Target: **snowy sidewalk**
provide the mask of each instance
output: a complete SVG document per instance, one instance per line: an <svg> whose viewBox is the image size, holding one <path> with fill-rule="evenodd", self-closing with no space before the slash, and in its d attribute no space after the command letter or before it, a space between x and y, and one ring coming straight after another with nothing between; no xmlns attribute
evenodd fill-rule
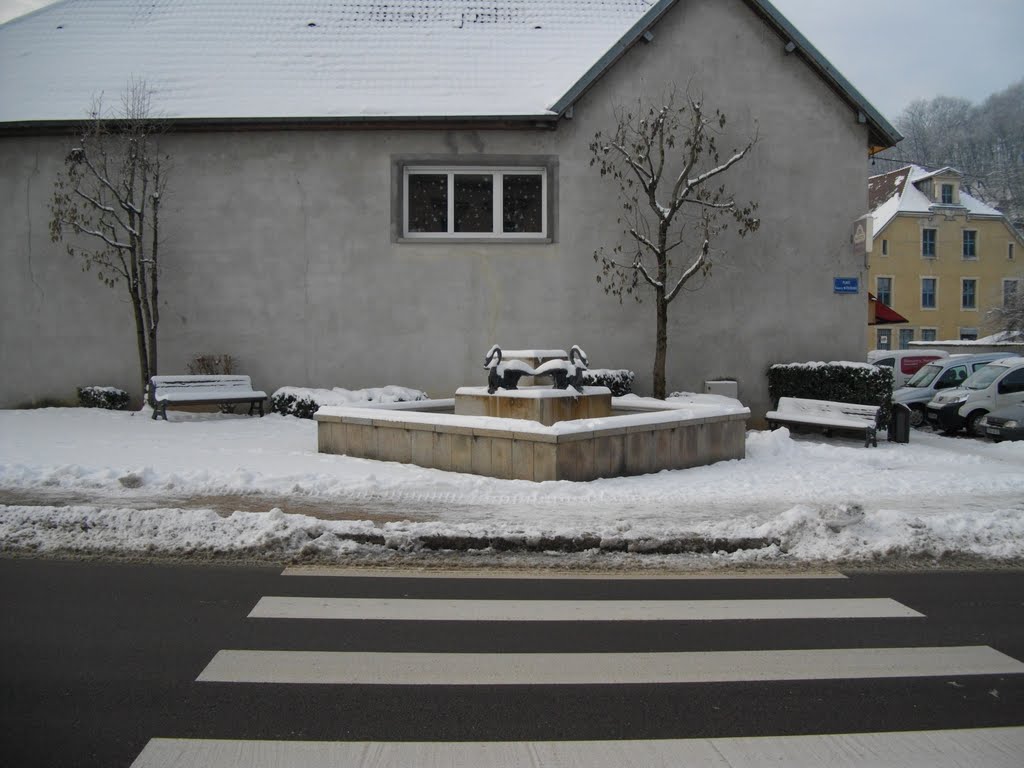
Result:
<svg viewBox="0 0 1024 768"><path fill-rule="evenodd" d="M616 567L643 552L723 551L713 558L731 562L795 563L956 556L1005 560L1024 559L1024 443L990 443L914 431L909 446L880 442L878 449L864 449L857 440L791 437L787 430L747 433L747 458L694 469L584 483L506 481L317 453L315 422L273 415L264 418L175 413L170 422L152 422L146 414L82 409L48 409L33 411L0 411L0 534L0 545L10 551L151 553L175 556L227 554L282 559L385 561L443 547L578 551L574 558ZM645 562L670 562L676 554L647 555Z"/></svg>

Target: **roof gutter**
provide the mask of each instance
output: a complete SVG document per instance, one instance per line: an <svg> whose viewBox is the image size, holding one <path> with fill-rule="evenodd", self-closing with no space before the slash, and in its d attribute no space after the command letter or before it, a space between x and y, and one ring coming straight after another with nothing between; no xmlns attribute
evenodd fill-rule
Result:
<svg viewBox="0 0 1024 768"><path fill-rule="evenodd" d="M460 129L483 130L555 130L560 115L553 113L541 113L532 115L384 116L294 117L227 117L181 118L170 117L154 119L154 123L179 132L214 131L226 132L237 131L287 130L303 131L316 130L375 130L384 129L407 130L445 130ZM41 135L64 135L75 133L87 119L76 120L43 120L0 123L0 136Z"/></svg>

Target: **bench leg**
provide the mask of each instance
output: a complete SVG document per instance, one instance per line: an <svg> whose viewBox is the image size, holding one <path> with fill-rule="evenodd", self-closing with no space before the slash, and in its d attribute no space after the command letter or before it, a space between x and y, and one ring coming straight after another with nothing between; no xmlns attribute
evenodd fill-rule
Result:
<svg viewBox="0 0 1024 768"><path fill-rule="evenodd" d="M168 420L166 410L168 403L164 402L154 404L152 419L157 420L161 416L166 421Z"/></svg>
<svg viewBox="0 0 1024 768"><path fill-rule="evenodd" d="M874 446L872 447L877 447L877 433L875 429L867 429L865 432L865 447Z"/></svg>

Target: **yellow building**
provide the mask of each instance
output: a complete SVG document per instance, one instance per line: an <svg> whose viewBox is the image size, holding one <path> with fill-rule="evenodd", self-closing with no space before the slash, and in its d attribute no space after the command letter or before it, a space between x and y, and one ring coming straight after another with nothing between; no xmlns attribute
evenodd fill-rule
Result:
<svg viewBox="0 0 1024 768"><path fill-rule="evenodd" d="M1024 241L1004 215L961 190L961 173L949 167L932 173L913 165L869 179L869 206L873 220L873 246L869 257L869 291L909 321L905 324L868 326L867 349L906 349L911 341L932 341L974 339L993 333L986 316L991 308L999 306L1016 290L1024 290Z"/></svg>

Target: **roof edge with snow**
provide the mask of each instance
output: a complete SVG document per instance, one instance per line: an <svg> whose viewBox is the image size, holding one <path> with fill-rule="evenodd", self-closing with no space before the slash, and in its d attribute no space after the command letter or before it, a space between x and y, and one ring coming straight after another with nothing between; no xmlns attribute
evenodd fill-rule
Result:
<svg viewBox="0 0 1024 768"><path fill-rule="evenodd" d="M575 103L636 44L648 37L651 30L679 0L655 0L652 6L559 97L542 108L509 114L486 113L474 114L469 110L458 113L426 115L393 113L302 116L298 114L272 116L194 116L170 117L165 120L177 129L198 130L341 128L349 127L366 128L387 127L424 128L434 126L449 128L459 126L510 128L552 128L557 121L567 116ZM856 119L868 127L868 151L873 153L895 145L903 137L867 100L768 0L744 0L745 4L777 34L787 53L803 61L854 111ZM81 119L72 119L56 116L47 119L0 122L0 134L62 133L81 123ZM51 7L38 10L22 19L46 13Z"/></svg>

